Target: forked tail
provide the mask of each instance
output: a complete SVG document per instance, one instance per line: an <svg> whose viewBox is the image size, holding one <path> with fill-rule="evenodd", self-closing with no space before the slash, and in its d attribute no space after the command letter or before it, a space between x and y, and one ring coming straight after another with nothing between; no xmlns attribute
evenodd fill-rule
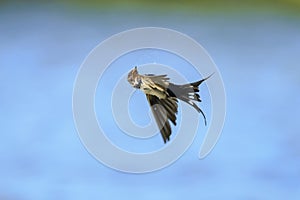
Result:
<svg viewBox="0 0 300 200"><path fill-rule="evenodd" d="M206 80L212 76L214 74L211 74L211 75L203 79L196 82L191 83L182 85L178 85L170 83L168 88L167 91L171 97L175 97L187 103L192 106L200 113L201 113L204 118L205 125L207 124L206 117L203 111L196 105L195 101L200 102L201 102L200 96L199 93L199 85Z"/></svg>

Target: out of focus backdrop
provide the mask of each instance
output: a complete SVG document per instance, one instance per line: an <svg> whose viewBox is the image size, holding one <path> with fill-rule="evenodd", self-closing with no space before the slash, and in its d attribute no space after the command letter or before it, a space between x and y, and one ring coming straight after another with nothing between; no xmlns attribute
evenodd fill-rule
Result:
<svg viewBox="0 0 300 200"><path fill-rule="evenodd" d="M120 1L88 1L84 3L66 0L49 3L6 1L0 2L0 148L0 200L61 199L231 199L300 199L300 130L299 126L300 100L300 0L228 1L134 1L127 3ZM211 153L203 161L197 158L205 131L200 131L190 149L174 164L162 170L152 173L137 175L118 172L102 165L89 154L81 143L75 128L72 113L72 95L75 78L81 64L90 51L103 40L114 34L128 29L146 26L154 26L174 29L192 37L206 49L218 67L223 78L227 96L227 114L224 128L220 139ZM133 60L131 65L142 64L144 60ZM192 73L185 75L193 81L197 78ZM160 54L156 53L154 58L159 60ZM208 129L200 123L199 129ZM127 66L126 70L130 70L133 66ZM152 58L145 55L145 60ZM156 140L161 143L161 137Z"/></svg>

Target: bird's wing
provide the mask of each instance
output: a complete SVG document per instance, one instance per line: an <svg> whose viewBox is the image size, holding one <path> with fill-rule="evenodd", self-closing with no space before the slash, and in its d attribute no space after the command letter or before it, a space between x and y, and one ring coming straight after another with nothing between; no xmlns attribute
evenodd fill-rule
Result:
<svg viewBox="0 0 300 200"><path fill-rule="evenodd" d="M170 138L170 136L172 132L169 120L175 125L176 125L176 115L178 111L178 108L177 99L172 97L171 98L161 99L153 95L146 94L147 99L151 107L151 109L159 129L163 138L165 144Z"/></svg>
<svg viewBox="0 0 300 200"><path fill-rule="evenodd" d="M158 75L148 74L144 76L146 81L147 80L148 80L164 88L165 90L168 87L169 83L169 77L168 79L167 75Z"/></svg>

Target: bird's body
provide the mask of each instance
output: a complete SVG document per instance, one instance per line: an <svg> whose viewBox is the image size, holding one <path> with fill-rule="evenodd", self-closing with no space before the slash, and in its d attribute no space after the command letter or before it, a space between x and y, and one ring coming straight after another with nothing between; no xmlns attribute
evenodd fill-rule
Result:
<svg viewBox="0 0 300 200"><path fill-rule="evenodd" d="M178 111L178 99L182 100L195 108L199 112L203 115L206 125L206 119L204 114L200 108L196 105L194 101L201 102L199 94L198 95L199 90L198 86L209 77L196 82L182 85L177 85L169 82L169 78L165 75L155 75L151 74L143 75L138 74L137 67L136 67L128 73L128 81L134 88L139 89L146 94L147 99L151 107L152 111L165 143L170 140L171 130L169 119L176 126L176 115Z"/></svg>
<svg viewBox="0 0 300 200"><path fill-rule="evenodd" d="M142 82L140 86L140 90L149 95L153 95L159 98L159 99L163 99L167 98L168 94L166 92L165 88L167 88L169 84L166 80L163 79L163 77L148 76L144 76L140 75L141 77Z"/></svg>

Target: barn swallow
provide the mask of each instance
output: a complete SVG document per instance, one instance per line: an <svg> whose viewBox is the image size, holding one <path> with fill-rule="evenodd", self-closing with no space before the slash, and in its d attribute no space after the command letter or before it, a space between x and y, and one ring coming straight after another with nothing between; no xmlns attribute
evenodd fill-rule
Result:
<svg viewBox="0 0 300 200"><path fill-rule="evenodd" d="M194 82L182 85L177 85L169 82L169 78L165 75L159 75L149 74L141 75L138 73L137 66L128 73L127 81L131 84L133 88L139 89L144 92L149 103L153 114L163 139L164 143L170 140L170 136L172 132L171 127L169 121L171 121L175 127L176 125L176 115L178 111L178 99L185 102L190 105L198 111L203 117L206 126L206 118L204 112L197 106L195 102L201 102L200 95L198 94L199 90L199 85L210 77L211 75L201 80Z"/></svg>

